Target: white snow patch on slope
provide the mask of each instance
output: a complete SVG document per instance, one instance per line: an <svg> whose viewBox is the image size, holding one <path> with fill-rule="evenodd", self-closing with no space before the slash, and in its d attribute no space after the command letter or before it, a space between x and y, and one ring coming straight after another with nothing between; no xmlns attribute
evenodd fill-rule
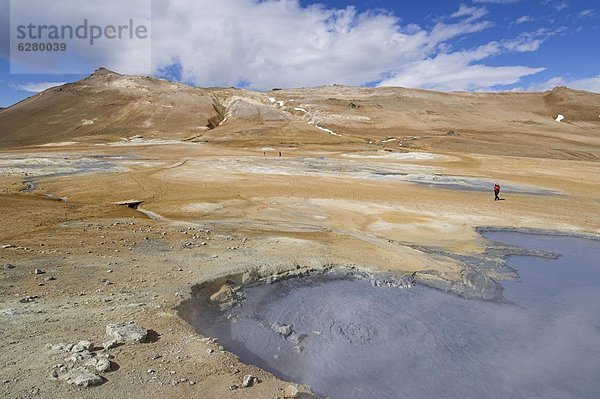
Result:
<svg viewBox="0 0 600 399"><path fill-rule="evenodd" d="M337 136L341 137L341 135L336 133L329 129L321 127L322 126L316 125L315 126L316 128L322 131L326 132L335 136Z"/></svg>
<svg viewBox="0 0 600 399"><path fill-rule="evenodd" d="M67 141L63 142L59 142L44 144L38 146L40 147L58 147L72 145L78 144L78 142L74 141Z"/></svg>
<svg viewBox="0 0 600 399"><path fill-rule="evenodd" d="M564 115L560 114L559 114L555 120L555 121L560 123L561 122L565 119Z"/></svg>
<svg viewBox="0 0 600 399"><path fill-rule="evenodd" d="M118 142L104 143L95 144L98 146L120 147L129 146L142 146L165 145L183 145L198 144L189 142L177 140L161 139L147 139L135 138L130 140L124 139Z"/></svg>
<svg viewBox="0 0 600 399"><path fill-rule="evenodd" d="M376 153L361 153L343 154L342 156L347 158L370 159L380 159L395 160L410 161L433 160L445 160L447 161L452 160L455 158L443 155L421 152L409 152L405 153L393 152L378 152Z"/></svg>

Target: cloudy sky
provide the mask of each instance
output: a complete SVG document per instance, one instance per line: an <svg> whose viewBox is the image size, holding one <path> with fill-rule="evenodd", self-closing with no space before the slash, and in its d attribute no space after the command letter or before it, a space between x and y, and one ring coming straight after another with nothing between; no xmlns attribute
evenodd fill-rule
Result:
<svg viewBox="0 0 600 399"><path fill-rule="evenodd" d="M7 106L51 85L80 79L100 65L120 72L147 74L200 86L233 86L262 90L278 87L302 87L337 83L355 85L412 87L447 91L458 90L546 90L558 85L600 92L600 6L596 0L395 0L325 0L320 2L289 0L125 0L110 5L109 1L77 0L77 7L73 7L70 0L55 0L18 13L8 0L0 0L0 106ZM74 24L86 17L103 26L118 22L117 18L142 18L144 2L152 2L151 37L145 42L108 41L93 48L70 44L68 56L58 62L41 55L29 62L30 72L39 69L41 74L11 74L11 10L13 19L37 14Z"/></svg>

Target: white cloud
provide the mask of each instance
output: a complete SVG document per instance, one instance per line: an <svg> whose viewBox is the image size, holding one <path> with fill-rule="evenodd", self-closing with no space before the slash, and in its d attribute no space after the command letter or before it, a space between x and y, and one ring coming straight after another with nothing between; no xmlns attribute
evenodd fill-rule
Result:
<svg viewBox="0 0 600 399"><path fill-rule="evenodd" d="M534 20L534 18L528 15L525 15L518 18L514 21L514 24L522 24L528 22L530 22Z"/></svg>
<svg viewBox="0 0 600 399"><path fill-rule="evenodd" d="M594 17L595 15L595 14L594 10L590 9L586 9L586 10L581 11L578 15L583 18Z"/></svg>
<svg viewBox="0 0 600 399"><path fill-rule="evenodd" d="M502 45L506 51L521 52L530 52L537 51L544 42L549 38L562 32L563 32L563 27L553 31L543 28L535 31L522 33L519 37L513 40L505 40L501 42Z"/></svg>
<svg viewBox="0 0 600 399"><path fill-rule="evenodd" d="M469 20L474 20L479 19L488 14L487 9L482 7L471 7L461 4L458 10L451 15L450 18L455 18L468 17Z"/></svg>
<svg viewBox="0 0 600 399"><path fill-rule="evenodd" d="M451 15L426 28L411 24L403 25L398 17L386 12L376 11L359 12L353 7L337 9L319 5L302 6L298 0L232 0L215 2L210 0L171 0L153 2L152 39L152 67L154 74L173 65L180 66L182 80L201 86L236 86L242 84L254 89L268 89L274 87L312 86L335 83L359 85L373 82L402 83L407 86L452 89L477 89L518 82L521 77L537 72L541 69L524 66L509 66L497 67L484 65L484 59L503 52L535 51L544 40L538 37L490 43L474 49L455 52L450 51L453 40L489 28L493 24L485 18L489 11L485 7L462 5ZM136 69L137 61L147 55L142 51L119 45L105 51L100 48L92 54L88 51L79 53L75 61L92 70L101 65L125 73L146 73ZM86 3L79 8L90 11L107 24L113 11L99 11L100 5L93 0L79 0ZM42 13L68 15L79 21L78 8L65 10L60 3L52 9L38 10ZM417 73L418 78L409 79L407 74L419 65L428 66L430 73ZM119 14L135 13L133 2L123 2ZM487 50L486 56L478 55Z"/></svg>
<svg viewBox="0 0 600 399"><path fill-rule="evenodd" d="M521 66L492 67L480 64L470 64L471 54L465 54L455 53L453 54L440 54L436 58L416 62L406 68L391 79L381 82L380 86L392 86L415 87L444 91L463 90L489 90L496 86L516 84L523 77L543 71L545 68L533 68Z"/></svg>
<svg viewBox="0 0 600 399"><path fill-rule="evenodd" d="M155 30L165 32L154 36L154 49L156 66L164 66L174 62L182 63L182 79L201 85L213 84L227 86L246 81L251 88L266 89L273 87L308 86L336 83L361 84L379 81L407 65L434 55L452 39L488 28L492 23L481 19L487 12L486 8L462 6L446 21L439 22L427 30L414 25L403 27L395 16L377 12L358 13L354 8L330 9L317 5L303 7L296 1L264 1L233 0L226 2L212 3L211 13L205 13L205 1L190 3L188 8L165 4L153 13L162 19L154 22ZM169 39L174 36L180 38L176 43Z"/></svg>
<svg viewBox="0 0 600 399"><path fill-rule="evenodd" d="M491 90L498 86L504 86L518 83L522 77L533 75L546 69L521 66L512 66L494 67L483 65L479 61L507 52L527 52L536 51L546 39L554 33L544 30L537 31L523 34L516 39L489 43L470 50L451 53L442 53L432 58L417 61L405 67L394 76L382 82L380 86L393 86L416 87L443 91L460 90Z"/></svg>
<svg viewBox="0 0 600 399"><path fill-rule="evenodd" d="M395 16L378 13L357 13L353 7L342 9L327 9L321 6L301 7L296 1L262 2L243 0L231 0L226 2L192 1L156 5L155 14L162 16L154 22L155 31L154 42L155 65L160 68L175 62L181 63L183 79L199 85L236 85L240 82L246 82L253 88L269 88L275 86L309 86L336 82L358 84L376 80L389 68L426 55L430 47L460 33L447 32L435 42L422 30L406 33Z"/></svg>
<svg viewBox="0 0 600 399"><path fill-rule="evenodd" d="M18 85L11 86L18 90L35 93L41 92L50 88L66 84L66 82L39 82L37 83L30 83Z"/></svg>
<svg viewBox="0 0 600 399"><path fill-rule="evenodd" d="M561 11L569 7L569 3L565 1L561 1L563 2L560 2L555 5L555 9L560 12Z"/></svg>
<svg viewBox="0 0 600 399"><path fill-rule="evenodd" d="M554 77L544 82L533 84L528 87L527 91L541 91L550 90L557 86L566 86L573 89L584 90L600 93L600 75L595 76L595 77L575 79L566 77Z"/></svg>

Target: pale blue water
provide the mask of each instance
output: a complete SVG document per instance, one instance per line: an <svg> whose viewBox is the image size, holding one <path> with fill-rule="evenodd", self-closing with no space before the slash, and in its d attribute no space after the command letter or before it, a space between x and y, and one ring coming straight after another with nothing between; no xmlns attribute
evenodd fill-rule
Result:
<svg viewBox="0 0 600 399"><path fill-rule="evenodd" d="M557 260L514 256L508 263L522 275L520 282L504 282L506 298L514 304L469 300L423 286L406 289L373 287L365 280L341 279L337 276L316 276L249 288L242 306L232 309L225 314L211 310L203 304L184 316L203 334L217 337L227 349L239 355L244 362L252 363L271 371L282 378L308 384L319 394L339 399L368 398L599 398L600 392L600 242L574 238L511 233L486 233L487 238L512 244L553 251L563 255ZM306 336L299 344L285 339L270 328L273 322L293 325L293 330Z"/></svg>

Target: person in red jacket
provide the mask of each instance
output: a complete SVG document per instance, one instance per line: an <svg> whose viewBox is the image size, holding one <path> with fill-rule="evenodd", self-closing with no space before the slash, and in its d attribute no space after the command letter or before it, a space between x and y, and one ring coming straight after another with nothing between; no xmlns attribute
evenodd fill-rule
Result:
<svg viewBox="0 0 600 399"><path fill-rule="evenodd" d="M495 201L501 200L500 199L499 194L501 189L499 185L497 184L496 183L494 187Z"/></svg>

